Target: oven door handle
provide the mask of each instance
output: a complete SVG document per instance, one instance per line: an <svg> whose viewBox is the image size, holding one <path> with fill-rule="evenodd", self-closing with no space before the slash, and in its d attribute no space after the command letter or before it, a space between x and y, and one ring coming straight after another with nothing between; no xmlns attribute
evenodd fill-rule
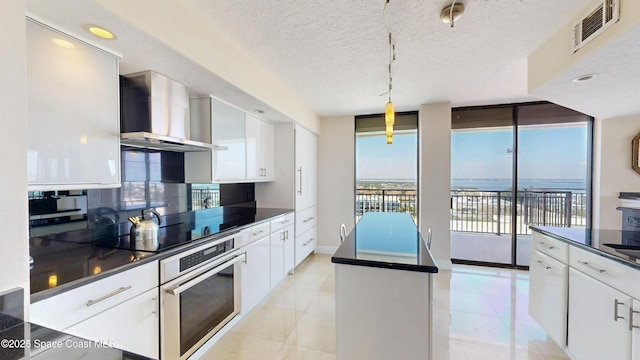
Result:
<svg viewBox="0 0 640 360"><path fill-rule="evenodd" d="M176 296L196 285L209 278L206 274L213 273L217 273L226 268L240 261L244 260L245 256L245 253L241 253L228 260L217 266L214 266L219 263L209 265L212 269L205 269L192 279L180 284L165 290L166 293Z"/></svg>

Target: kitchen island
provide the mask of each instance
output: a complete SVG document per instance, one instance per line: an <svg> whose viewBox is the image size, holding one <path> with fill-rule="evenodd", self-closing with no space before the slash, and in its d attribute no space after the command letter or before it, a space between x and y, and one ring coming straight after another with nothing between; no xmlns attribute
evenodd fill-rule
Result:
<svg viewBox="0 0 640 360"><path fill-rule="evenodd" d="M333 256L331 261L335 264L336 288L336 359L432 359L432 274L437 273L438 269L425 242L409 214L400 213L365 213Z"/></svg>

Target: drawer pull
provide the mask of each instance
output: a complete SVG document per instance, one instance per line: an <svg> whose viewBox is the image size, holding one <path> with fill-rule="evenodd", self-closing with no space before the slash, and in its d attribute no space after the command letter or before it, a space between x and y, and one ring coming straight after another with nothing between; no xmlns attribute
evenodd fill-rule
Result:
<svg viewBox="0 0 640 360"><path fill-rule="evenodd" d="M624 317L618 315L618 306L620 305L624 305L624 302L621 302L616 299L614 299L614 321L616 321L619 319L624 319Z"/></svg>
<svg viewBox="0 0 640 360"><path fill-rule="evenodd" d="M629 330L632 331L633 331L634 328L640 328L640 326L634 325L634 314L640 314L640 311L636 311L632 308L634 307L630 307L629 312Z"/></svg>
<svg viewBox="0 0 640 360"><path fill-rule="evenodd" d="M604 273L606 271L605 269L601 269L594 266L587 262L585 262L578 260L577 262L592 270L596 271L600 273Z"/></svg>
<svg viewBox="0 0 640 360"><path fill-rule="evenodd" d="M540 260L537 260L537 263L541 266L547 270L551 269L552 267Z"/></svg>
<svg viewBox="0 0 640 360"><path fill-rule="evenodd" d="M314 217L310 217L307 219L303 220L303 223L306 223L314 219Z"/></svg>
<svg viewBox="0 0 640 360"><path fill-rule="evenodd" d="M86 306L90 306L100 302L116 295L132 288L132 286L130 285L125 287L121 287L117 290L111 293L94 300L89 300L86 304Z"/></svg>
<svg viewBox="0 0 640 360"><path fill-rule="evenodd" d="M290 221L287 219L285 219L283 220L279 223L284 224Z"/></svg>
<svg viewBox="0 0 640 360"><path fill-rule="evenodd" d="M303 246L306 246L311 243L314 239L315 238L310 238L308 241L303 244Z"/></svg>
<svg viewBox="0 0 640 360"><path fill-rule="evenodd" d="M260 231L252 233L252 236L256 236L264 232L264 230L260 230Z"/></svg>
<svg viewBox="0 0 640 360"><path fill-rule="evenodd" d="M539 244L548 249L551 250L556 248L555 246L549 245L544 242L541 241L537 243L539 243Z"/></svg>

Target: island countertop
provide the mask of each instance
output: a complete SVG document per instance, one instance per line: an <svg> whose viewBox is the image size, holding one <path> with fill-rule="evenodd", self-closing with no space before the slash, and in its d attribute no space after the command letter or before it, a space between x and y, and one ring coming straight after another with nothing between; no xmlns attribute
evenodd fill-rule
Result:
<svg viewBox="0 0 640 360"><path fill-rule="evenodd" d="M434 273L438 273L438 268L418 229L409 214L384 212L369 212L364 215L345 239L331 259L332 263L412 271Z"/></svg>

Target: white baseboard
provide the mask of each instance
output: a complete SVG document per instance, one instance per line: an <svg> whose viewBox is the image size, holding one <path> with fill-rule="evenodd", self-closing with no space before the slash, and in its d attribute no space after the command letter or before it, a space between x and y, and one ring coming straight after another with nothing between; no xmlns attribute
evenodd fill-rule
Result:
<svg viewBox="0 0 640 360"><path fill-rule="evenodd" d="M337 251L338 247L339 246L317 246L315 252L316 250L316 253L328 254L332 255Z"/></svg>

